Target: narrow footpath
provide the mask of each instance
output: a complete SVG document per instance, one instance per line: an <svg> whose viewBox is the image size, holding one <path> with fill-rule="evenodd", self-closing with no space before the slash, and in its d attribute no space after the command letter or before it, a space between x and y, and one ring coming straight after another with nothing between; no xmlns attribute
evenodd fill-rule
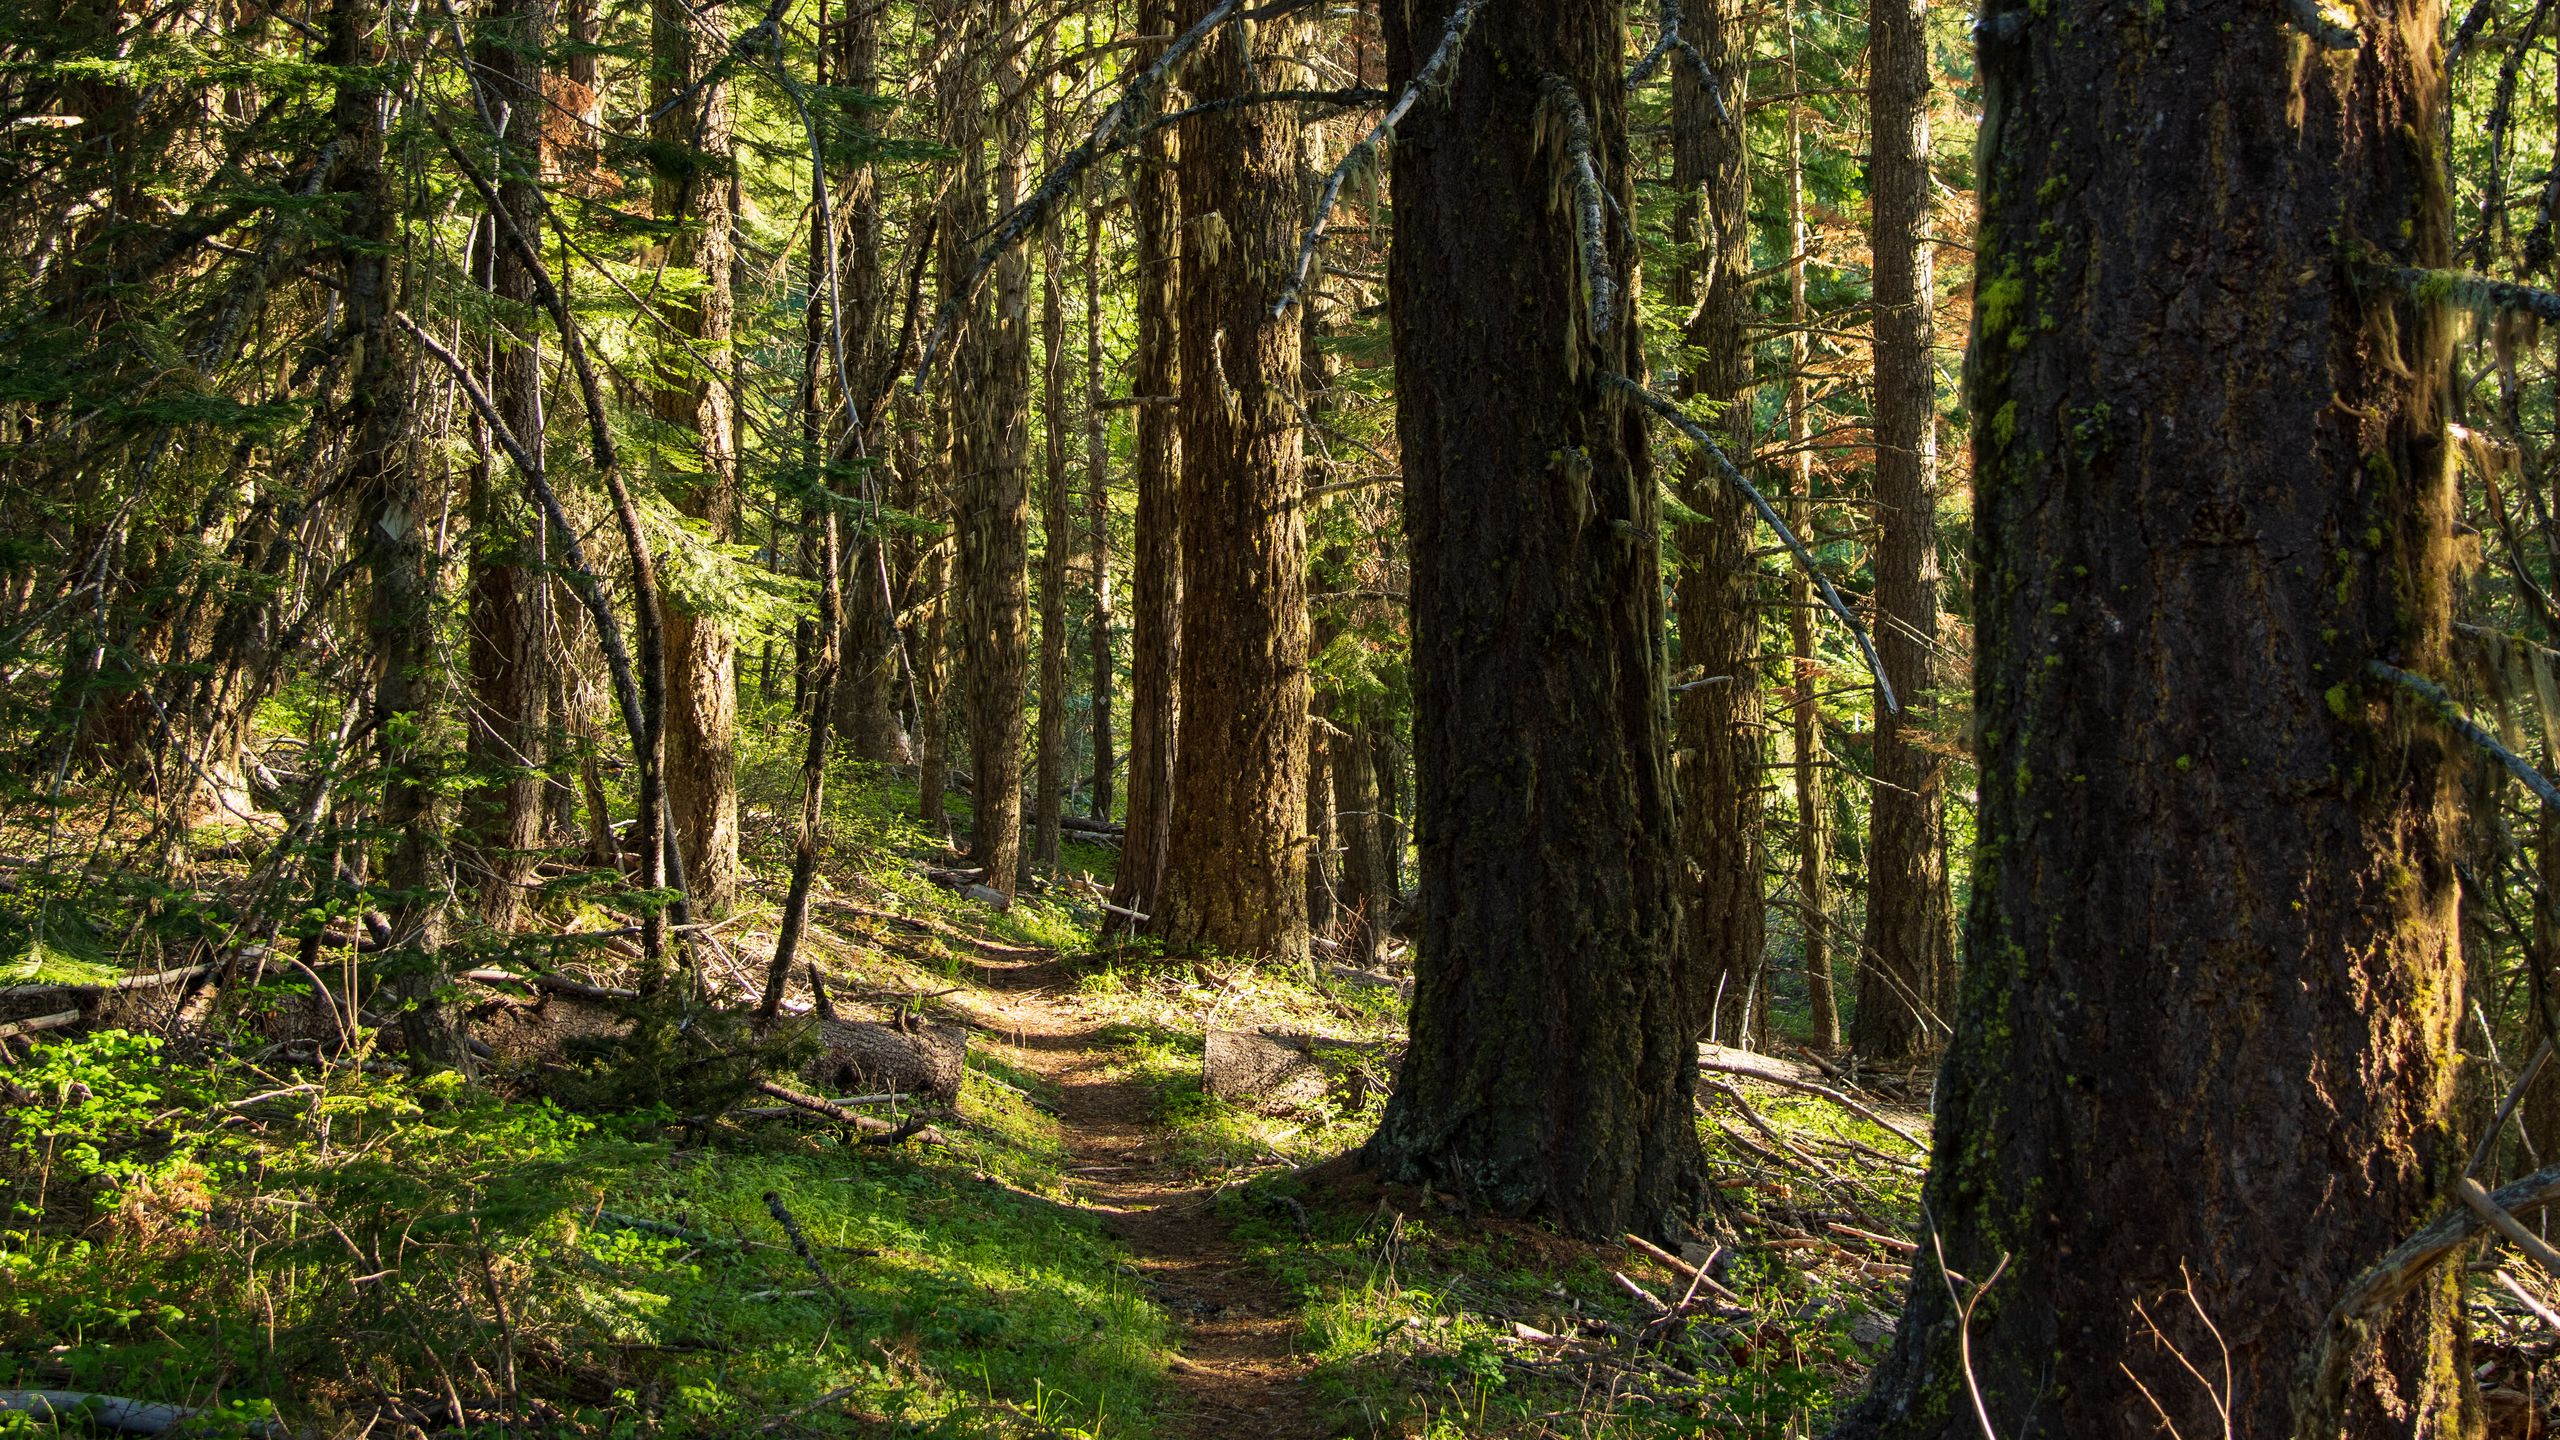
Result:
<svg viewBox="0 0 2560 1440"><path fill-rule="evenodd" d="M990 992L979 1019L994 1032L983 1039L1015 1052L1007 1057L1058 1086L1069 1183L1076 1203L1103 1216L1152 1296L1180 1328L1179 1355L1169 1376L1176 1397L1163 1434L1183 1440L1320 1440L1336 1433L1317 1420L1290 1295L1252 1266L1211 1204L1212 1190L1159 1154L1150 1095L1143 1085L1111 1074L1114 1055L1098 1021L1082 1011L1066 968L1046 953L983 945L979 977Z"/></svg>

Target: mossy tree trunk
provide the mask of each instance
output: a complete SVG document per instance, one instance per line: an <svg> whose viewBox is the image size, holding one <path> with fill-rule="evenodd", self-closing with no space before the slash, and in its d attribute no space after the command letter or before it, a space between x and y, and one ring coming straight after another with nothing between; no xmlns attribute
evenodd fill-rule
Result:
<svg viewBox="0 0 2560 1440"><path fill-rule="evenodd" d="M2351 257L2364 248L2407 266L2445 263L2437 6L2425 2L2363 7L2359 49L2319 50L2275 6L2254 14L2174 0L2075 9L2069 27L2021 7L1985 17L1984 209L1969 365L1974 442L1980 827L1960 1020L1945 1069L1927 1204L1949 1267L1992 1286L1969 1322L1970 1371L2004 1440L2184 1435L2450 1437L2466 1434L2458 1265L2373 1316L2336 1392L2298 1408L2304 1363L2348 1282L2436 1210L2463 1157L2449 1129L2463 976L2456 942L2451 767L2427 707L2368 675L2372 661L2441 674L2446 658L2453 488L2445 419L2450 330L2440 310L2363 282ZM1976 1437L1947 1286L1923 1264L1893 1350L1840 1437ZM2229 1429L2174 1347L2225 1392Z"/></svg>
<svg viewBox="0 0 2560 1440"><path fill-rule="evenodd" d="M1392 156L1396 223L1389 268L1409 545L1422 910L1409 1050L1367 1161L1389 1179L1427 1183L1491 1212L1540 1217L1583 1237L1677 1230L1701 1199L1691 998L1674 950L1678 901L1655 489L1643 414L1600 377L1641 372L1638 335L1622 309L1595 332L1572 208L1549 200L1571 189L1565 118L1549 95L1569 86L1589 117L1594 164L1620 215L1632 211L1621 86L1624 10L1615 0L1560 0L1550 5L1483 5L1447 89L1409 113ZM1442 38L1452 0L1385 7L1390 84L1402 84ZM1621 222L1605 219L1604 255L1618 277L1629 274L1636 246Z"/></svg>
<svg viewBox="0 0 2560 1440"><path fill-rule="evenodd" d="M1306 954L1308 644L1300 418L1301 340L1299 318L1271 313L1287 282L1303 218L1298 202L1298 121L1284 105L1209 112L1183 122L1179 171L1182 213L1180 384L1182 558L1181 741L1175 767L1166 865L1152 925L1169 948L1301 961ZM1185 82L1202 99L1251 93L1260 87L1238 27L1224 26L1199 48ZM1251 41L1261 56L1289 53L1292 22L1262 25ZM1211 7L1207 0L1183 0L1178 25L1195 24Z"/></svg>

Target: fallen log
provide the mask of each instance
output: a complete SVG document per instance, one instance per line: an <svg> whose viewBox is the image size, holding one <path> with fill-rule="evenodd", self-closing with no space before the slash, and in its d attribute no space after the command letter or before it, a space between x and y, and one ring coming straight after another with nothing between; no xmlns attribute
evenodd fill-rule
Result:
<svg viewBox="0 0 2560 1440"><path fill-rule="evenodd" d="M891 1092L949 1103L957 1100L964 1079L968 1030L960 1025L912 1022L906 1027L884 1023L821 1018L810 1021L821 1048L818 1056L800 1069L803 1078L839 1092Z"/></svg>
<svg viewBox="0 0 2560 1440"><path fill-rule="evenodd" d="M27 983L0 987L0 1001L36 996L59 994L101 994L162 988L212 973L212 965L195 965L174 969L130 976L111 982L53 982Z"/></svg>
<svg viewBox="0 0 2560 1440"><path fill-rule="evenodd" d="M49 1390L0 1390L0 1412L25 1414L50 1424L87 1424L123 1434L154 1436L171 1433L200 1413L194 1408L93 1393ZM248 1434L279 1437L286 1433L281 1426L268 1422L250 1427Z"/></svg>
<svg viewBox="0 0 2560 1440"><path fill-rule="evenodd" d="M1272 1030L1212 1030L1205 1035L1201 1075L1204 1091L1214 1097L1258 1108L1289 1108L1316 1103L1333 1092L1338 1078L1349 1078L1355 1088L1360 1083L1356 1073L1348 1077L1337 1076L1344 1067L1327 1065L1318 1052L1326 1049L1368 1053L1380 1048L1371 1043L1339 1041Z"/></svg>
<svg viewBox="0 0 2560 1440"><path fill-rule="evenodd" d="M1923 1155L1929 1154L1929 1144L1868 1106L1808 1077L1806 1070L1784 1059L1701 1042L1697 1049L1700 1069L1739 1076L1821 1098L1902 1139Z"/></svg>
<svg viewBox="0 0 2560 1440"><path fill-rule="evenodd" d="M759 1080L756 1087L760 1092L852 1128L863 1135L866 1143L895 1143L911 1138L919 1138L930 1144L947 1144L945 1137L919 1117L897 1125L852 1111L823 1098L797 1091L772 1080Z"/></svg>
<svg viewBox="0 0 2560 1440"><path fill-rule="evenodd" d="M21 1035L76 1024L82 1019L82 1012L76 1009L0 1024L0 1039L12 1038Z"/></svg>
<svg viewBox="0 0 2560 1440"><path fill-rule="evenodd" d="M482 984L517 984L597 1002L629 1001L639 999L638 990L597 986L552 974L524 975L499 969L477 969L463 972L461 978Z"/></svg>

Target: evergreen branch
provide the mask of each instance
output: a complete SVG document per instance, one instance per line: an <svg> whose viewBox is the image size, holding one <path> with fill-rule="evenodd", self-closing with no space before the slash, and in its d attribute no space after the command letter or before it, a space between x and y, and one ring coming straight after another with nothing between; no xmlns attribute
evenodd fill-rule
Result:
<svg viewBox="0 0 2560 1440"><path fill-rule="evenodd" d="M2367 673L2409 690L2452 729L2492 756L2550 809L2560 813L2560 787L2556 787L2538 769L2500 743L2483 728L2463 715L2452 696L2435 682L2377 659L2367 662Z"/></svg>
<svg viewBox="0 0 2560 1440"><path fill-rule="evenodd" d="M1558 113L1564 125L1563 143L1567 160L1573 168L1577 234L1593 334L1606 335L1615 320L1616 281L1608 257L1601 185L1593 152L1593 140L1588 113L1572 83L1551 72L1541 76L1539 86L1542 99Z"/></svg>
<svg viewBox="0 0 2560 1440"><path fill-rule="evenodd" d="M1743 476L1709 432L1681 412L1676 405L1630 378L1605 371L1599 378L1624 391L1670 423L1685 437L1703 448L1712 458L1723 478L1747 498L1764 521L1769 524L1819 591L1825 603L1851 633L1877 686L1881 700L1888 713L1900 713L1901 708L1871 639L1807 549L1762 494Z"/></svg>
<svg viewBox="0 0 2560 1440"><path fill-rule="evenodd" d="M1392 137L1396 127L1426 90L1446 88L1449 78L1445 73L1451 69L1485 0L1459 0L1434 50L1399 93L1385 116L1359 141L1354 144L1327 175L1308 229L1302 239L1290 280L1272 310L1276 320L1300 300L1317 249L1322 242L1341 191L1354 168Z"/></svg>

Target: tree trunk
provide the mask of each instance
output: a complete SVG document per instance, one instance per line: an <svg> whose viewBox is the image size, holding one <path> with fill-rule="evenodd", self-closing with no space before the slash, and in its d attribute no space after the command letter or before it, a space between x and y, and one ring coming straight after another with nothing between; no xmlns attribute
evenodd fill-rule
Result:
<svg viewBox="0 0 2560 1440"><path fill-rule="evenodd" d="M1114 808L1114 781L1117 765L1113 729L1115 674L1113 633L1114 599L1111 578L1111 522L1108 491L1109 449L1102 348L1100 276L1104 258L1102 205L1089 199L1087 209L1085 350L1087 422L1087 522L1092 603L1089 645L1091 663L1090 712L1092 741L1089 815L1107 822Z"/></svg>
<svg viewBox="0 0 2560 1440"><path fill-rule="evenodd" d="M1131 379L1135 397L1135 533L1131 572L1132 640L1129 759L1123 845L1115 877L1112 904L1146 914L1158 903L1169 852L1182 641L1182 522L1180 510L1178 433L1171 405L1179 364L1175 307L1179 215L1176 127L1154 130L1130 165L1130 186L1135 248L1137 339ZM1168 36L1174 27L1174 0L1138 0L1137 29L1141 36Z"/></svg>
<svg viewBox="0 0 2560 1440"><path fill-rule="evenodd" d="M969 732L972 791L971 863L984 868L986 885L1009 897L1015 893L1022 864L1023 727L1028 673L1027 458L1029 411L1028 259L1018 245L1005 253L994 269L992 306L978 316L979 383L956 386L958 579L964 697ZM1027 130L1019 111L1024 77L1012 47L1013 12L1007 4L990 15L989 44L997 51L993 186L994 213L1006 214L1019 199ZM982 241L984 205L975 193L967 200L972 223L944 228L959 257L969 257ZM961 164L982 174L984 148L972 142ZM961 94L965 107L982 103L974 84ZM967 274L967 258L958 258L945 280Z"/></svg>
<svg viewBox="0 0 2560 1440"><path fill-rule="evenodd" d="M1168 859L1153 922L1169 948L1299 961L1307 955L1305 798L1308 690L1301 429L1296 408L1302 343L1297 316L1273 317L1304 222L1296 198L1298 122L1285 106L1215 111L1184 122L1180 166L1183 230L1180 423L1183 548L1182 746L1175 772ZM1236 26L1202 43L1185 82L1203 100L1258 90ZM1293 21L1264 25L1252 43L1263 54L1289 54ZM1182 0L1179 23L1188 27L1213 8L1208 0Z"/></svg>
<svg viewBox="0 0 2560 1440"><path fill-rule="evenodd" d="M1916 1274L1896 1345L1840 1437L1975 1437L1981 1428L1957 1375L1963 1343L1992 1428L2008 1440L2199 1435L2440 1438L2472 1434L2458 1265L2435 1270L2312 1367L2331 1308L2354 1277L2436 1211L2463 1157L2449 1128L2462 1006L2447 735L2421 702L2370 674L2373 661L2443 675L2452 577L2447 316L2365 280L2347 257L2366 250L2395 265L2444 265L2448 244L2435 111L2444 100L2434 4L2365 8L2355 52L2319 50L2284 17L2172 1L2104 17L2140 41L2105 45L2021 9L1985 21L1982 225L1968 375L1974 439L1979 836L1961 1014L1945 1070L1926 1202L1949 1266L1993 1288L1964 1331L1938 1275Z"/></svg>
<svg viewBox="0 0 2560 1440"><path fill-rule="evenodd" d="M1337 898L1341 912L1340 939L1346 964L1373 969L1382 955L1385 914L1394 897L1388 868L1380 797L1367 723L1354 720L1327 745L1335 795L1335 816L1341 859Z"/></svg>
<svg viewBox="0 0 2560 1440"><path fill-rule="evenodd" d="M1790 569L1787 591L1792 687L1790 698L1794 785L1798 816L1797 892L1801 908L1799 923L1814 1048L1827 1051L1837 1048L1841 1035L1827 926L1829 909L1828 802L1823 765L1824 742L1818 701L1821 676L1814 636L1814 589L1801 567ZM1814 534L1814 480L1804 372L1810 360L1806 257L1810 236L1805 217L1801 101L1788 102L1787 230L1790 320L1788 373L1783 402L1793 480L1787 520L1800 537ZM1791 11L1787 17L1789 90L1801 89Z"/></svg>
<svg viewBox="0 0 2560 1440"><path fill-rule="evenodd" d="M1545 6L1482 5L1446 93L1412 109L1392 154L1396 223L1389 268L1411 573L1422 916L1410 1044L1382 1125L1363 1153L1387 1179L1431 1184L1495 1213L1541 1217L1580 1237L1677 1232L1702 1199L1691 1001L1674 949L1678 906L1655 490L1642 413L1600 376L1642 372L1638 334L1622 308L1595 334L1573 208L1550 200L1573 191L1558 90L1577 96L1590 121L1593 161L1620 214L1632 212L1621 89L1623 12L1616 0L1559 0ZM1440 41L1452 0L1385 7L1390 85L1403 84ZM1634 237L1601 206L1605 258L1619 277L1633 268Z"/></svg>
<svg viewBox="0 0 2560 1440"><path fill-rule="evenodd" d="M384 154L387 101L378 72L381 12L375 0L338 0L328 12L325 59L340 77L334 101L337 163L326 188L338 202L339 259L346 327L359 343L344 414L351 431L344 491L356 498L358 530L353 547L363 560L371 589L364 618L374 665L371 725L383 786L375 820L386 839L379 884L390 912L390 946L383 968L413 1063L470 1071L471 1055L449 1007L438 998L444 988L442 895L450 883L434 808L433 735L437 668L434 579L434 506L413 435L413 376L394 342L392 257L399 239Z"/></svg>
<svg viewBox="0 0 2560 1440"><path fill-rule="evenodd" d="M713 541L735 539L741 510L731 384L725 364L734 322L732 189L733 137L728 81L710 74L724 57L703 35L702 22L681 0L652 0L652 108L662 108L651 135L658 149L653 198L657 217L676 226L667 243L666 269L697 272L699 279L661 290L655 303L674 333L662 340L651 399L658 420L689 441L699 468L671 487L681 511L705 524ZM669 682L666 746L667 794L691 904L697 916L722 916L735 901L739 878L735 753L736 731L735 638L724 620L690 611L681 602L669 604L666 623Z"/></svg>
<svg viewBox="0 0 2560 1440"><path fill-rule="evenodd" d="M1943 766L1921 734L1933 702L1938 600L1932 268L1927 234L1929 194L1927 99L1931 77L1923 0L1871 0L1872 222L1877 543L1875 554L1875 633L1883 669L1904 707L1899 715L1876 705L1867 923L1851 1039L1854 1050L1871 1059L1901 1059L1917 1053L1944 1024L1935 1002L1942 975L1954 965L1948 880L1942 861Z"/></svg>
<svg viewBox="0 0 2560 1440"><path fill-rule="evenodd" d="M1762 760L1756 565L1751 556L1758 521L1746 497L1715 474L1705 454L1692 453L1681 470L1681 500L1705 522L1677 524L1672 535L1681 560L1675 588L1682 688L1673 700L1678 758L1683 916L1681 944L1692 996L1694 1030L1737 1046L1748 1046L1763 1030L1764 860L1760 797ZM1696 359L1682 381L1682 394L1705 399L1738 457L1752 453L1750 350L1746 330L1750 260L1745 146L1736 118L1744 113L1740 83L1723 82L1721 99L1709 95L1690 65L1673 65L1674 187L1682 199L1675 225L1681 261L1673 276L1673 309L1693 316L1685 338ZM1685 0L1684 31L1719 78L1740 73L1744 21L1739 0Z"/></svg>
<svg viewBox="0 0 2560 1440"><path fill-rule="evenodd" d="M1066 461L1065 332L1061 287L1065 282L1064 240L1059 223L1044 226L1042 253L1043 422L1045 460L1040 610L1040 671L1035 784L1036 820L1030 858L1054 873L1059 865L1066 769L1067 719L1071 703L1067 678L1068 646L1066 580L1073 533ZM1056 116L1054 103L1044 108L1043 169L1056 161Z"/></svg>
<svg viewBox="0 0 2560 1440"><path fill-rule="evenodd" d="M516 922L544 834L549 691L544 616L548 582L541 569L542 527L518 498L522 487L498 481L496 463L484 446L484 460L471 470L467 653L474 697L467 716L467 753L482 783L464 817L481 866L478 912L492 925L505 930ZM517 233L531 237L541 230L544 110L542 61L546 12L531 0L493 0L474 54L492 122L501 128L502 177L498 191ZM500 419L538 464L543 454L543 413L535 280L514 248L503 240L493 217L482 228L488 290L507 308L490 342L490 395Z"/></svg>
<svg viewBox="0 0 2560 1440"><path fill-rule="evenodd" d="M895 765L912 761L911 747L898 719L901 671L895 598L897 566L888 563L895 544L874 518L845 546L843 667L838 681L836 727L856 759ZM884 297L881 264L882 207L877 175L870 164L856 167L839 187L845 234L841 251L839 285L845 310L845 336L855 395L859 403L888 403L877 396L882 358L877 334ZM881 7L855 2L836 25L834 67L840 86L865 94L878 90Z"/></svg>
<svg viewBox="0 0 2560 1440"><path fill-rule="evenodd" d="M1305 789L1305 819L1309 858L1306 867L1307 924L1311 935L1330 939L1337 925L1336 867L1337 841L1333 783L1330 770L1329 751L1322 732L1311 725L1308 740L1308 771Z"/></svg>

